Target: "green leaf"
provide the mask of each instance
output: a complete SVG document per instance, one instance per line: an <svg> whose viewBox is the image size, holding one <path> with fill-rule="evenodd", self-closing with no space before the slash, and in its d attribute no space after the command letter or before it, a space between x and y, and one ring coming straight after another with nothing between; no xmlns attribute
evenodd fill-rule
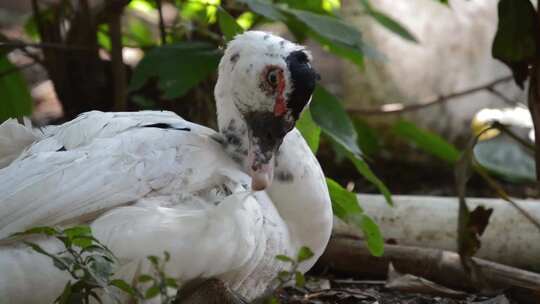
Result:
<svg viewBox="0 0 540 304"><path fill-rule="evenodd" d="M98 255L96 255L92 257L93 263L91 263L90 268L92 271L95 277L101 281L102 283L107 282L109 278L112 274L112 264L107 260L103 257Z"/></svg>
<svg viewBox="0 0 540 304"><path fill-rule="evenodd" d="M357 143L364 154L370 156L375 155L380 152L381 148L380 139L379 141L380 135L363 120L359 118L354 117L352 121L358 137Z"/></svg>
<svg viewBox="0 0 540 304"><path fill-rule="evenodd" d="M500 60L510 67L513 73L516 83L522 87L528 76L528 65L535 57L538 45L537 34L539 24L533 4L528 0L500 0L498 6L498 13L499 21L497 31L493 42L492 51L493 57Z"/></svg>
<svg viewBox="0 0 540 304"><path fill-rule="evenodd" d="M277 255L274 257L278 260L285 262L294 263L295 261L291 258L285 255Z"/></svg>
<svg viewBox="0 0 540 304"><path fill-rule="evenodd" d="M362 208L360 207L358 203L356 194L348 191L340 185L335 181L327 177L326 180L331 200L333 210L335 215L344 221L348 221L348 217L352 214L362 214L363 212Z"/></svg>
<svg viewBox="0 0 540 304"><path fill-rule="evenodd" d="M536 170L534 157L529 152L526 148L515 142L506 134L502 133L491 139L480 141L476 144L473 150L475 158L480 165L488 170L492 173L510 182L522 182L526 181L531 182L536 182Z"/></svg>
<svg viewBox="0 0 540 304"><path fill-rule="evenodd" d="M144 274L139 276L138 281L142 283L152 281L155 279L153 278L149 275Z"/></svg>
<svg viewBox="0 0 540 304"><path fill-rule="evenodd" d="M148 256L147 255L147 259L156 267L160 266L159 265L159 257L152 255Z"/></svg>
<svg viewBox="0 0 540 304"><path fill-rule="evenodd" d="M91 228L88 226L80 225L82 226L76 226L66 229L63 231L68 237L72 238L80 236L91 236L92 232L91 233Z"/></svg>
<svg viewBox="0 0 540 304"><path fill-rule="evenodd" d="M304 246L302 247L301 247L297 255L297 259L298 263L300 263L313 257L314 253L312 251L309 247Z"/></svg>
<svg viewBox="0 0 540 304"><path fill-rule="evenodd" d="M174 288L178 288L177 282L174 279L170 278L166 278L165 281L166 286Z"/></svg>
<svg viewBox="0 0 540 304"><path fill-rule="evenodd" d="M52 227L44 226L40 226L42 227L35 227L27 230L23 232L19 232L12 235L13 236L21 236L35 234L44 234L48 236L52 236L56 235L60 233L61 232Z"/></svg>
<svg viewBox="0 0 540 304"><path fill-rule="evenodd" d="M357 227L362 231L369 250L375 256L381 256L383 253L384 241L378 227L369 216L367 216L359 205L356 194L349 192L332 179L328 178L326 179L330 195L334 214L344 221Z"/></svg>
<svg viewBox="0 0 540 304"><path fill-rule="evenodd" d="M333 138L337 142L344 146L348 150L357 155L361 155L361 151L357 144L357 134L351 121L340 101L333 95L327 91L321 86L317 86L313 95L313 99L310 107L313 120L320 126L323 132Z"/></svg>
<svg viewBox="0 0 540 304"><path fill-rule="evenodd" d="M0 123L10 118L16 118L30 115L32 111L32 100L29 89L20 72L16 70L17 68L10 62L5 54L0 53Z"/></svg>
<svg viewBox="0 0 540 304"><path fill-rule="evenodd" d="M278 278L283 281L285 282L290 280L291 276L291 272L287 271L281 271L279 272L278 273Z"/></svg>
<svg viewBox="0 0 540 304"><path fill-rule="evenodd" d="M460 151L441 137L431 132L417 127L414 123L403 120L396 123L392 128L393 133L407 140L420 149L454 165L460 157Z"/></svg>
<svg viewBox="0 0 540 304"><path fill-rule="evenodd" d="M354 154L349 153L348 157L353 163L358 172L371 183L376 186L379 191L384 196L387 203L391 206L393 206L393 202L392 198L391 193L384 183L376 176L366 162L360 157Z"/></svg>
<svg viewBox="0 0 540 304"><path fill-rule="evenodd" d="M394 33L407 40L417 43L417 40L409 31L396 21L382 12L377 10L371 6L369 0L360 0L361 4L363 5L365 9L367 14L377 21L378 23Z"/></svg>
<svg viewBox="0 0 540 304"><path fill-rule="evenodd" d="M54 303L64 304L65 303L70 303L70 301L72 293L71 286L72 288L71 281L68 281L65 286L62 292L58 298L56 298Z"/></svg>
<svg viewBox="0 0 540 304"><path fill-rule="evenodd" d="M260 0L238 0L238 2L247 4L250 9L254 12L271 20L278 21L285 21L287 18L278 8L271 3L266 1Z"/></svg>
<svg viewBox="0 0 540 304"><path fill-rule="evenodd" d="M321 128L314 122L312 118L310 109L306 109L302 114L300 118L296 123L296 127L300 132L306 141L308 145L314 154L316 154L318 149L320 138Z"/></svg>
<svg viewBox="0 0 540 304"><path fill-rule="evenodd" d="M238 34L242 33L243 29L229 13L220 6L218 9L218 23L221 31L224 35L227 41L231 40Z"/></svg>
<svg viewBox="0 0 540 304"><path fill-rule="evenodd" d="M214 46L210 44L201 42L180 42L182 43L171 44L152 49L141 61L135 69L134 73L129 86L130 91L134 91L140 89L146 82L152 78L157 78L159 88L163 91L165 98L174 98L182 96L190 89L206 78L215 71L218 65L220 57L220 51Z"/></svg>
<svg viewBox="0 0 540 304"><path fill-rule="evenodd" d="M329 39L331 41L339 42L351 47L362 49L363 45L361 38L361 34L356 29L337 18L334 18L329 16L316 14L311 12L293 9L283 9L283 11L291 14L313 31L325 38Z"/></svg>
<svg viewBox="0 0 540 304"><path fill-rule="evenodd" d="M123 280L119 279L115 279L111 281L110 281L109 285L116 287L121 290L132 296L136 297L137 295L137 293L135 289L126 282Z"/></svg>
<svg viewBox="0 0 540 304"><path fill-rule="evenodd" d="M353 216L354 220L349 220L355 222L359 227L362 231L367 244L369 250L372 255L377 256L381 256L384 252L384 240L377 224L366 214L363 214L358 217Z"/></svg>
<svg viewBox="0 0 540 304"><path fill-rule="evenodd" d="M151 287L145 292L144 298L146 299L150 299L153 298L159 294L160 292L159 286L155 285Z"/></svg>
<svg viewBox="0 0 540 304"><path fill-rule="evenodd" d="M301 272L297 271L295 273L295 286L300 288L305 286L305 277Z"/></svg>
<svg viewBox="0 0 540 304"><path fill-rule="evenodd" d="M126 32L123 36L125 44L130 44L142 47L146 47L154 45L158 42L153 38L152 32L147 24L143 21L135 17L130 18L126 18L127 20L126 28Z"/></svg>

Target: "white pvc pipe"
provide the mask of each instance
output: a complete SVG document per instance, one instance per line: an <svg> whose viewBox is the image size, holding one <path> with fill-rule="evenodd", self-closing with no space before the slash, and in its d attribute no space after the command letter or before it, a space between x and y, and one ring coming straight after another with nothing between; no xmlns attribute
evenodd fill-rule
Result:
<svg viewBox="0 0 540 304"><path fill-rule="evenodd" d="M457 251L458 198L454 197L442 197L393 195L394 207L388 206L383 197L379 195L359 194L360 207L378 223L385 240L394 240L399 244L434 248ZM468 207L472 210L478 205L483 205L494 210L487 228L482 237L482 246L476 256L509 265L534 270L540 270L540 231L508 203L500 199L482 198L467 198ZM516 200L520 206L527 211L534 217L540 220L540 200ZM361 235L355 227L348 226L336 218L334 228L334 233Z"/></svg>

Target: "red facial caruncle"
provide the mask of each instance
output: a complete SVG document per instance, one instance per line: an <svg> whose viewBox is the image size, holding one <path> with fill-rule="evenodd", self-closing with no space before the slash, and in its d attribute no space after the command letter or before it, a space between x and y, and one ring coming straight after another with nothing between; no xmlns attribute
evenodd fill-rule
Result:
<svg viewBox="0 0 540 304"><path fill-rule="evenodd" d="M275 101L273 112L275 116L284 116L287 112L287 106L285 96L284 97L285 91L286 83L283 70L279 67L275 66L268 66L263 73L263 81L262 88L270 95L276 96Z"/></svg>

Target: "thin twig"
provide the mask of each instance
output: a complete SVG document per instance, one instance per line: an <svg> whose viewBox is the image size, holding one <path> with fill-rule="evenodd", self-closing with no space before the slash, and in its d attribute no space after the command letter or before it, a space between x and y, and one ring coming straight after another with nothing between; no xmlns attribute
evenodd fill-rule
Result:
<svg viewBox="0 0 540 304"><path fill-rule="evenodd" d="M89 47L85 46L72 45L68 45L60 43L43 42L37 43L31 43L19 41L11 41L7 42L0 42L0 48L6 47L17 48L23 48L30 47L42 49L60 49L64 50L83 51L92 51L93 49Z"/></svg>
<svg viewBox="0 0 540 304"><path fill-rule="evenodd" d="M507 97L503 94L497 90L493 87L487 87L486 90L493 95L497 97L503 101L507 104L511 106L515 106L520 102L511 99Z"/></svg>
<svg viewBox="0 0 540 304"><path fill-rule="evenodd" d="M36 64L37 62L34 61L34 62L27 63L19 66L14 66L10 68L3 71L0 71L0 78L10 75L12 73L23 70L32 66Z"/></svg>
<svg viewBox="0 0 540 304"><path fill-rule="evenodd" d="M162 4L161 0L155 0L156 3L159 16L159 25L161 41L161 44L164 45L166 44L166 30L165 28L163 15L162 8Z"/></svg>
<svg viewBox="0 0 540 304"><path fill-rule="evenodd" d="M492 124L493 127L505 133L520 144L534 153L536 149L535 145L532 144L528 142L516 134L512 131L505 125L501 123L497 122L496 122Z"/></svg>
<svg viewBox="0 0 540 304"><path fill-rule="evenodd" d="M394 114L413 111L417 110L437 104L441 103L460 97L474 93L492 88L498 84L507 82L512 80L514 76L506 76L501 78L497 79L485 84L477 86L458 92L440 96L437 98L429 100L425 102L415 103L417 104L406 105L402 103L394 103L382 105L381 107L372 109L352 109L348 111L354 114L371 115L375 115Z"/></svg>
<svg viewBox="0 0 540 304"><path fill-rule="evenodd" d="M524 209L516 202L512 199L510 197L503 189L501 185L487 173L475 159L473 159L474 168L475 172L479 174L488 184L492 189L496 191L499 197L508 202L531 223L538 229L540 230L540 221L534 217L527 211Z"/></svg>

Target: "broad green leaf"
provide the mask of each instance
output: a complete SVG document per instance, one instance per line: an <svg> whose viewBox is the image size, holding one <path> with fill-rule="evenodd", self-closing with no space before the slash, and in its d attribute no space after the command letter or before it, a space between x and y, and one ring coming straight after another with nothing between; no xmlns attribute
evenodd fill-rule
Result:
<svg viewBox="0 0 540 304"><path fill-rule="evenodd" d="M109 285L116 287L132 296L137 296L137 293L135 289L126 282L123 280L117 279L113 279L115 280L110 281Z"/></svg>
<svg viewBox="0 0 540 304"><path fill-rule="evenodd" d="M297 259L298 263L300 263L311 258L314 254L310 248L305 246L301 247L297 255Z"/></svg>
<svg viewBox="0 0 540 304"><path fill-rule="evenodd" d="M130 91L134 91L139 89L149 80L153 78L157 78L159 88L163 91L166 98L174 98L179 97L185 94L193 87L206 78L215 71L218 65L220 57L220 52L216 47L210 44L201 42L182 42L163 46L150 50L135 69L134 73L129 86Z"/></svg>
<svg viewBox="0 0 540 304"><path fill-rule="evenodd" d="M151 286L145 293L144 298L146 299L150 299L156 297L160 292L159 286Z"/></svg>
<svg viewBox="0 0 540 304"><path fill-rule="evenodd" d="M335 12L340 6L339 0L312 0L308 1L288 0L279 0L278 3L285 3L288 7L304 11L307 11L319 14L331 14Z"/></svg>
<svg viewBox="0 0 540 304"><path fill-rule="evenodd" d="M359 205L357 199L356 194L348 191L340 185L335 181L327 177L326 180L333 208L334 214L344 221L348 221L348 216L355 214L362 214L363 212L362 208Z"/></svg>
<svg viewBox="0 0 540 304"><path fill-rule="evenodd" d="M276 255L276 257L275 258L280 261L285 262L294 263L295 261L291 258L285 255Z"/></svg>
<svg viewBox="0 0 540 304"><path fill-rule="evenodd" d="M147 255L147 259L156 267L160 266L159 265L159 259L160 261L159 257L152 255L148 256Z"/></svg>
<svg viewBox="0 0 540 304"><path fill-rule="evenodd" d="M366 214L361 214L356 221L361 229L366 240L367 245L372 255L377 256L381 256L384 252L384 240L377 224Z"/></svg>
<svg viewBox="0 0 540 304"><path fill-rule="evenodd" d="M352 161L356 169L361 173L364 178L377 187L377 188L385 198L386 202L391 206L393 206L393 202L392 198L391 193L384 183L375 175L367 163L360 157L351 153L349 153L348 157L350 161Z"/></svg>
<svg viewBox="0 0 540 304"><path fill-rule="evenodd" d="M315 33L312 33L311 37L321 44L324 50L328 52L351 61L352 62L357 65L359 69L363 69L364 65L364 54L363 50L356 48L351 47L344 44L327 39Z"/></svg>
<svg viewBox="0 0 540 304"><path fill-rule="evenodd" d="M124 44L133 45L144 47L155 45L158 42L154 40L153 35L151 31L147 25L142 20L135 18L128 18L126 26L127 27L123 36Z"/></svg>
<svg viewBox="0 0 540 304"><path fill-rule="evenodd" d="M342 43L350 47L362 49L361 33L351 26L345 23L339 19L323 15L316 14L311 12L293 9L282 9L285 11L293 15L313 31L317 33L323 37L333 41Z"/></svg>
<svg viewBox="0 0 540 304"><path fill-rule="evenodd" d="M528 68L529 64L537 54L537 48L538 42L537 38L538 26L539 26L535 8L529 0L500 0L498 6L498 13L499 21L497 31L493 42L492 51L493 57L500 60L510 67L513 73L516 83L522 87L524 82L528 76Z"/></svg>
<svg viewBox="0 0 540 304"><path fill-rule="evenodd" d="M360 0L361 4L365 7L366 13L370 16L380 24L392 32L407 40L417 43L417 40L409 31L396 21L382 12L372 7L369 0Z"/></svg>
<svg viewBox="0 0 540 304"><path fill-rule="evenodd" d="M44 226L40 227L34 227L23 232L19 232L12 235L15 236L19 236L35 234L44 234L48 236L53 236L58 234L61 232L56 229L52 227Z"/></svg>
<svg viewBox="0 0 540 304"><path fill-rule="evenodd" d="M262 0L238 0L238 2L247 4L250 9L254 12L271 20L276 21L285 21L287 18L275 5L269 2Z"/></svg>
<svg viewBox="0 0 540 304"><path fill-rule="evenodd" d="M361 155L361 152L357 144L357 134L351 121L340 101L333 95L320 86L317 86L313 95L313 99L310 107L313 120L320 126L323 132L332 138L354 154Z"/></svg>
<svg viewBox="0 0 540 304"><path fill-rule="evenodd" d="M452 164L456 163L460 156L460 151L441 137L431 132L417 127L414 123L403 120L399 121L392 127L392 131L397 135L407 140L420 149Z"/></svg>
<svg viewBox="0 0 540 304"><path fill-rule="evenodd" d="M295 273L295 286L300 288L305 286L305 276L301 272L297 271Z"/></svg>
<svg viewBox="0 0 540 304"><path fill-rule="evenodd" d="M312 118L310 109L308 107L302 114L300 118L296 123L296 127L301 133L310 148L315 155L318 149L320 138L321 128L314 122Z"/></svg>
<svg viewBox="0 0 540 304"><path fill-rule="evenodd" d="M344 221L357 227L362 231L369 250L375 256L381 256L383 253L384 241L377 225L371 218L364 213L361 207L359 206L356 194L348 191L332 179L328 178L326 179L330 195L334 214Z"/></svg>
<svg viewBox="0 0 540 304"><path fill-rule="evenodd" d="M231 40L238 34L242 33L243 29L229 13L221 7L218 7L218 23L221 31L224 35L227 41Z"/></svg>
<svg viewBox="0 0 540 304"><path fill-rule="evenodd" d="M352 119L358 138L357 142L360 148L363 153L369 156L377 154L381 150L381 146L379 138L379 134L372 128L363 120L359 118L355 117Z"/></svg>
<svg viewBox="0 0 540 304"><path fill-rule="evenodd" d="M149 275L144 274L139 276L138 281L142 283L151 281L155 280Z"/></svg>
<svg viewBox="0 0 540 304"><path fill-rule="evenodd" d="M72 238L80 236L91 236L92 232L91 233L91 228L88 226L80 225L82 226L76 226L69 228L68 228L63 231L68 237Z"/></svg>
<svg viewBox="0 0 540 304"><path fill-rule="evenodd" d="M247 30L251 28L253 25L256 19L255 14L254 14L251 12L243 12L236 20L237 24L241 26L243 30Z"/></svg>
<svg viewBox="0 0 540 304"><path fill-rule="evenodd" d="M165 281L166 286L169 287L174 288L178 288L178 284L177 283L174 279L170 278L166 278Z"/></svg>
<svg viewBox="0 0 540 304"><path fill-rule="evenodd" d="M10 62L5 54L0 53L0 123L10 118L16 118L30 115L32 111L32 100L29 89L26 82L19 71L17 71L15 66Z"/></svg>
<svg viewBox="0 0 540 304"><path fill-rule="evenodd" d="M98 279L103 283L107 282L109 278L112 274L112 264L107 260L103 257L98 255L94 255L92 261L93 259L93 263L91 263L90 267L95 277Z"/></svg>
<svg viewBox="0 0 540 304"><path fill-rule="evenodd" d="M490 139L478 142L473 149L474 156L478 163L492 173L508 181L515 182L521 182L525 181L536 182L536 170L534 157L523 147L518 143L514 141L506 134L500 134Z"/></svg>

